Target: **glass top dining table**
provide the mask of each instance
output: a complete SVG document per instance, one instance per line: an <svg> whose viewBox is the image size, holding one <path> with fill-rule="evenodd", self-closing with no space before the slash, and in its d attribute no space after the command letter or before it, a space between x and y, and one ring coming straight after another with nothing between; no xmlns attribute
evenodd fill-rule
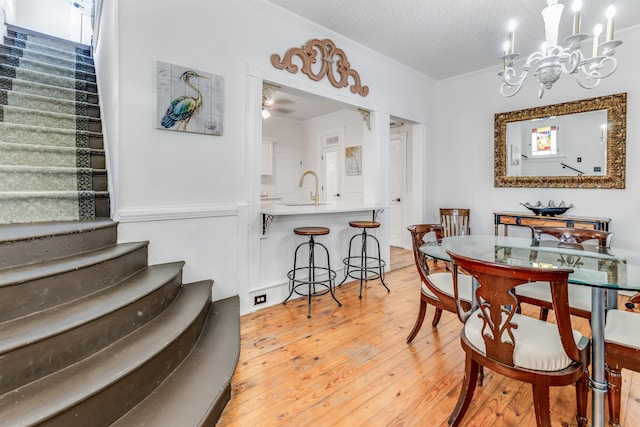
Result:
<svg viewBox="0 0 640 427"><path fill-rule="evenodd" d="M592 359L590 384L592 391L592 426L604 427L604 403L607 387L605 374L604 345L605 309L617 303L617 291L640 291L640 251L629 250L612 247L604 248L594 245L570 243L551 240L543 240L537 243L531 238L485 235L448 236L440 242L427 242L419 249L428 256L443 261L450 261L449 252L487 262L507 265L544 268L568 267L574 270L569 277L569 283L591 287L592 303L591 327L592 331Z"/></svg>

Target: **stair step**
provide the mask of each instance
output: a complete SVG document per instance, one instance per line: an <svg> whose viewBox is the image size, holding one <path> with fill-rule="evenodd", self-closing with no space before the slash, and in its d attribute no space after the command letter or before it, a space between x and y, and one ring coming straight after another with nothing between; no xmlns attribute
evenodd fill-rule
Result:
<svg viewBox="0 0 640 427"><path fill-rule="evenodd" d="M69 89L73 89L97 94L97 83L89 82L85 80L53 75L48 73L44 73L32 70L17 67L2 63L0 63L0 75L5 77L14 78L31 82L40 83Z"/></svg>
<svg viewBox="0 0 640 427"><path fill-rule="evenodd" d="M240 352L240 328L239 301L237 296L214 302L205 328L199 341L191 354L151 395L114 423L111 427L150 426L192 426L215 425L230 397L230 382L237 365Z"/></svg>
<svg viewBox="0 0 640 427"><path fill-rule="evenodd" d="M47 46L30 41L23 40L8 36L4 36L4 44L10 47L14 47L22 49L46 54L48 55L84 63L91 65L95 64L94 63L93 59L86 50L75 48L77 49L65 50Z"/></svg>
<svg viewBox="0 0 640 427"><path fill-rule="evenodd" d="M58 192L48 191L46 192L0 192L0 203L2 207L0 211L0 224L30 223L56 221L79 221L110 217L110 200L108 191L86 191L82 192L72 191L66 191Z"/></svg>
<svg viewBox="0 0 640 427"><path fill-rule="evenodd" d="M10 90L4 90L0 89L0 105L19 107L34 110L88 117L98 119L100 118L100 111L99 106L76 101L42 96Z"/></svg>
<svg viewBox="0 0 640 427"><path fill-rule="evenodd" d="M0 105L0 122L55 128L67 129L100 133L102 132L102 127L101 120L84 116L79 116L68 114L37 110L13 106Z"/></svg>
<svg viewBox="0 0 640 427"><path fill-rule="evenodd" d="M13 46L5 45L0 44L0 54L21 58L46 64L54 65L83 72L94 74L96 73L94 65L81 61L77 61L75 58L69 59L52 55L45 53Z"/></svg>
<svg viewBox="0 0 640 427"><path fill-rule="evenodd" d="M29 166L40 166L47 165L51 167L74 167L100 169L106 169L106 164L104 150L96 150L85 148L43 146L32 144L26 144L8 143L0 142L0 165Z"/></svg>
<svg viewBox="0 0 640 427"><path fill-rule="evenodd" d="M63 368L93 354L135 330L151 320L170 305L180 289L183 261L149 267L111 287L90 295L53 308L0 324L0 370L3 374L0 390L2 394Z"/></svg>
<svg viewBox="0 0 640 427"><path fill-rule="evenodd" d="M211 293L211 281L186 285L170 307L150 322L103 350L75 364L0 396L1 425L13 426L17 425L30 426L43 424L66 426L70 425L99 427L109 425L151 393L188 355L200 335L207 317Z"/></svg>
<svg viewBox="0 0 640 427"><path fill-rule="evenodd" d="M10 37L27 41L32 41L39 44L63 50L70 50L74 51L81 50L86 52L86 56L91 56L91 47L87 45L54 36L11 24L6 24L7 29L6 33Z"/></svg>
<svg viewBox="0 0 640 427"><path fill-rule="evenodd" d="M0 53L0 64L6 64L21 69L42 73L49 75L84 81L92 83L96 83L96 74L74 68L68 68L56 65L34 61L29 59L12 56Z"/></svg>
<svg viewBox="0 0 640 427"><path fill-rule="evenodd" d="M66 88L8 77L4 77L0 76L0 89L12 92L28 94L54 100L64 100L70 102L75 102L87 104L92 108L98 108L97 104L99 103L98 94L79 90Z"/></svg>
<svg viewBox="0 0 640 427"><path fill-rule="evenodd" d="M78 147L82 148L103 149L103 137L101 133L63 129L54 129L36 126L7 123L0 122L0 141L4 142L41 145L46 146Z"/></svg>
<svg viewBox="0 0 640 427"><path fill-rule="evenodd" d="M0 269L41 262L57 258L67 257L113 245L117 242L117 223L109 219L105 220L58 222L12 225L0 225Z"/></svg>
<svg viewBox="0 0 640 427"><path fill-rule="evenodd" d="M106 170L101 170L86 168L63 167L21 166L5 165L0 165L0 190L5 192L10 191L25 192L36 191L107 191L107 179Z"/></svg>
<svg viewBox="0 0 640 427"><path fill-rule="evenodd" d="M146 265L148 242L132 242L119 244L81 254L30 265L26 265L0 270L0 323L54 307L60 304L94 293L111 286L143 269Z"/></svg>

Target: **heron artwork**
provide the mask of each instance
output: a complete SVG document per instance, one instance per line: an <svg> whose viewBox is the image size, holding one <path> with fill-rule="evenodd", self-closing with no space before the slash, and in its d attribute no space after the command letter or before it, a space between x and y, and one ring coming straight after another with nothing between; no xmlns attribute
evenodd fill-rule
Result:
<svg viewBox="0 0 640 427"><path fill-rule="evenodd" d="M180 78L184 83L195 91L195 97L190 95L183 95L176 98L171 102L164 115L161 121L161 125L166 128L170 129L176 126L176 130L186 131L187 126L192 117L202 108L203 97L201 91L191 81L191 79L198 78L208 79L209 78L190 70L183 72Z"/></svg>

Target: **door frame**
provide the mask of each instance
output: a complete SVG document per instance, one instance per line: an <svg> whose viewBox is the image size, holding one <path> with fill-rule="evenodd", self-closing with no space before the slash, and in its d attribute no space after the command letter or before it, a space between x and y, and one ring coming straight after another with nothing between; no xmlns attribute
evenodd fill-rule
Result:
<svg viewBox="0 0 640 427"><path fill-rule="evenodd" d="M405 249L409 249L408 244L408 240L405 235L404 231L407 225L408 211L411 207L409 201L407 189L407 183L409 178L407 172L407 161L408 157L407 152L407 146L408 132L404 131L403 132L393 133L389 135L389 145L391 149L392 140L399 140L401 145L401 159L399 159L402 164L400 164L398 170L404 172L401 181L399 196L401 200L400 211L399 228L395 231L399 237L401 247ZM391 156L389 156L389 188L390 184L393 170L391 163ZM390 219L390 228L392 227L391 218ZM390 190L387 197L391 196ZM391 199L388 203L392 203Z"/></svg>

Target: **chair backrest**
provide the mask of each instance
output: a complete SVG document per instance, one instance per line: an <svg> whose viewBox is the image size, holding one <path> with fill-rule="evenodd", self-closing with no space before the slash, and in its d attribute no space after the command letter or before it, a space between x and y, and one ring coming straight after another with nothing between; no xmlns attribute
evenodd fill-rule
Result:
<svg viewBox="0 0 640 427"><path fill-rule="evenodd" d="M424 238L429 233L433 233L433 238L439 241L443 238L444 234L442 225L438 224L418 224L409 226L407 228L410 232L412 236L412 240L414 259L419 273L423 282L426 282L426 277L429 273L429 268L427 264L427 256L418 249L425 243Z"/></svg>
<svg viewBox="0 0 640 427"><path fill-rule="evenodd" d="M488 358L509 366L514 366L513 358L516 341L513 332L518 326L514 317L518 307L518 300L513 289L522 284L539 281L551 283L552 297L559 333L565 352L573 361L580 361L580 352L573 337L568 305L568 276L573 270L566 268L546 269L489 263L465 257L449 252L452 263L452 273L454 281L454 290L457 285L457 271L461 268L476 279L478 283L475 293L479 308L475 313L483 322L482 333Z"/></svg>
<svg viewBox="0 0 640 427"><path fill-rule="evenodd" d="M444 229L444 236L447 237L449 236L466 235L470 234L469 218L470 216L470 209L448 208L440 208L440 215L441 223Z"/></svg>
<svg viewBox="0 0 640 427"><path fill-rule="evenodd" d="M584 242L593 241L600 247L606 248L610 247L611 240L614 234L610 232L597 230L572 228L568 227L561 227L542 226L538 227L531 227L534 241L534 245L538 245L545 236L550 236L564 243L575 245L579 247Z"/></svg>

